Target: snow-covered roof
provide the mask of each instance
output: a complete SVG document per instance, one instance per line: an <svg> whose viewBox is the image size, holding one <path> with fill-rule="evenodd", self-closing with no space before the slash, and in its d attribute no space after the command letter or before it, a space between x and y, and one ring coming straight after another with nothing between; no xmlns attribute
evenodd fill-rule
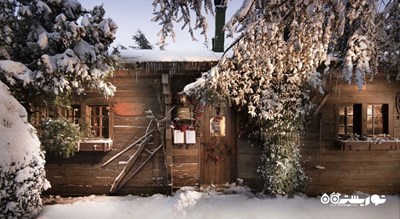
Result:
<svg viewBox="0 0 400 219"><path fill-rule="evenodd" d="M125 63L130 62L209 62L218 61L222 54L223 53L216 53L211 51L205 50L184 50L180 51L176 50L167 51L153 50L135 50L132 49L128 50L121 50L121 58L122 58L121 62Z"/></svg>

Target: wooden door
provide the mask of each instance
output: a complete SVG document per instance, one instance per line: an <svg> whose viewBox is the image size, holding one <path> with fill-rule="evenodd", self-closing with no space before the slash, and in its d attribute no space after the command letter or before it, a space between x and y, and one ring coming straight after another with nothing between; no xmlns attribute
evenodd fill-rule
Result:
<svg viewBox="0 0 400 219"><path fill-rule="evenodd" d="M236 116L232 109L223 105L218 106L208 106L203 115L202 134L202 141L200 153L200 169L201 167L200 176L200 185L210 185L212 184L219 185L236 181L236 163L237 165L236 156Z"/></svg>

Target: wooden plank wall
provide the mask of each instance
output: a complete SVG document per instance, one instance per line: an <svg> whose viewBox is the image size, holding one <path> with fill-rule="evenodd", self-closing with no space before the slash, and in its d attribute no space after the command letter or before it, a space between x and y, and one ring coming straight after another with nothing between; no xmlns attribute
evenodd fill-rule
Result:
<svg viewBox="0 0 400 219"><path fill-rule="evenodd" d="M117 87L117 95L107 100L96 92L89 92L84 96L77 97L76 101L81 104L94 105L125 103L136 105L142 110L138 115L130 116L120 116L111 112L114 145L112 151L106 153L102 152L78 152L74 157L67 159L60 159L47 157L46 170L48 179L53 187L46 192L49 194L70 195L108 194L114 180L124 167L117 161L127 161L137 148L132 149L105 167L101 168L103 163L139 138L145 133L149 120L145 115L144 110L151 109L158 118L165 116L167 107L172 107L175 102L170 105L166 99L170 95L165 95L165 85L162 80L162 75L169 75L168 86L172 95L181 91L186 84L192 82L204 72L211 68L216 62L183 63L173 62L151 62L147 63L122 63L122 68L114 73L114 77L109 80ZM171 144L171 136L165 137L166 146L165 150L159 150L149 162L117 194L138 194L169 193L172 185L181 186L198 185L199 175L199 147L200 143L186 147ZM160 138L165 136L161 133L149 147L157 147L161 142ZM142 156L138 161L142 163L146 156ZM171 176L169 165L173 167ZM167 130L166 135L172 135ZM166 126L170 126L167 121Z"/></svg>
<svg viewBox="0 0 400 219"><path fill-rule="evenodd" d="M237 143L237 177L243 181L244 185L256 190L260 191L263 186L263 180L261 176L257 171L258 168L261 164L260 156L261 152L259 148L251 146L249 142L244 139L238 138Z"/></svg>
<svg viewBox="0 0 400 219"><path fill-rule="evenodd" d="M400 194L400 147L396 150L346 151L341 150L334 142L337 131L335 128L337 124L336 109L338 104L371 103L389 103L389 135L396 137L400 137L400 119L395 106L395 98L397 93L400 92L400 83L395 81L389 83L385 78L377 77L373 81L369 81L365 89L360 90L354 85L332 82L331 87L330 96L317 118L314 118L309 126L309 133L308 138L302 140L302 145L301 150L303 157L303 166L308 177L306 184L306 193L310 195L319 195L326 193L339 192L343 194L349 194L355 191L360 191L373 194ZM323 170L315 168L316 164L325 167Z"/></svg>
<svg viewBox="0 0 400 219"><path fill-rule="evenodd" d="M390 135L400 139L400 116L395 108L395 98L397 93L400 92L400 82L391 81L389 84L386 79L378 77L368 83L367 87L361 91L354 85L349 85L346 83L327 82L331 84L331 93L328 99L320 111L319 115L312 119L308 127L308 134L307 138L301 140L301 146L302 164L307 176L305 187L305 193L311 196L316 196L325 193L339 192L343 194L350 194L355 191L360 191L372 194L400 194L400 146L395 150L343 151L334 143L336 138L336 105L346 103L389 103L389 129ZM263 185L261 176L256 172L259 160L259 152L256 148L252 148L246 140L238 139L238 177L244 179L244 184L259 191ZM325 170L316 169L316 164L325 167Z"/></svg>
<svg viewBox="0 0 400 219"><path fill-rule="evenodd" d="M320 195L324 193L329 194L333 192L339 192L343 194L350 194L355 191L360 191L372 194L400 194L400 175L399 171L400 165L400 151L337 151L323 151L321 157L321 165L326 168L322 170L315 168L317 158L310 162L306 162L305 167L308 178L306 182L306 193L310 195Z"/></svg>
<svg viewBox="0 0 400 219"><path fill-rule="evenodd" d="M128 103L138 106L139 114L131 116L120 116L111 111L113 135L113 148L111 152L77 152L75 156L69 159L61 159L47 158L46 168L47 178L52 185L52 189L48 191L49 194L72 195L99 194L108 194L110 188L114 180L124 166L117 162L128 160L130 156L134 154L136 148L132 149L105 167L100 167L103 163L142 136L145 132L150 119L145 117L144 111L150 109L158 116L164 115L163 106L161 103L162 99L161 74L157 73L152 74L141 69L128 69L114 72L114 77L110 80L117 88L116 95L110 99L106 99L97 93L91 91L78 102L88 104L105 104ZM167 178L165 168L164 150L159 150L155 155L134 178L130 180L127 184L118 194L126 194L130 193L139 194L143 194L159 192L166 192ZM162 133L161 136L155 136L152 144L147 148L156 148L161 142L160 137L164 137ZM143 155L139 160L139 164L146 158Z"/></svg>
<svg viewBox="0 0 400 219"><path fill-rule="evenodd" d="M400 146L397 150L381 151L341 151L334 143L336 135L336 105L343 103L389 103L389 135L400 138L400 116L395 108L395 96L400 90L398 81L389 83L383 78L375 78L364 90L358 91L357 86L331 82L331 94L317 116L312 119L308 127L308 137L301 141L302 162L308 177L306 184L306 193L310 195L318 195L332 192L349 193L356 191L384 194L393 194L400 193ZM48 193L66 195L107 194L115 178L124 167L115 161L104 168L99 167L107 160L144 134L149 120L143 112L133 116L119 116L111 112L114 145L112 152L78 152L75 157L68 159L47 158L46 168L47 176L53 187ZM161 74L168 74L171 82L171 96L181 91L186 84L192 82L215 63L204 63L200 65L168 63L142 63L140 68L133 64L128 68L117 71L111 81L118 89L116 96L107 100L97 93L91 92L77 100L87 104L103 104L130 103L140 105L143 110L151 109L158 116L165 115L165 104L161 79ZM195 145L185 146L173 145L171 136L166 136L169 149L158 151L154 158L122 189L119 194L143 194L159 192L167 193L171 186L175 187L199 185L201 169L201 154L204 149L204 143L200 137ZM259 164L259 152L256 148L252 148L246 140L237 139L237 164L236 177L244 180L244 184L258 190L262 187L262 179L256 171ZM133 149L117 160L126 160L134 153ZM151 147L157 147L161 141L156 139ZM325 166L324 170L316 169L316 165ZM178 104L173 98L171 106ZM167 130L166 135L172 135ZM172 159L165 159L166 156Z"/></svg>
<svg viewBox="0 0 400 219"><path fill-rule="evenodd" d="M199 180L200 174L199 155L200 151L199 150L200 143L198 138L197 144L185 145L173 145L172 154L172 184L174 188L179 188L185 186L199 186Z"/></svg>

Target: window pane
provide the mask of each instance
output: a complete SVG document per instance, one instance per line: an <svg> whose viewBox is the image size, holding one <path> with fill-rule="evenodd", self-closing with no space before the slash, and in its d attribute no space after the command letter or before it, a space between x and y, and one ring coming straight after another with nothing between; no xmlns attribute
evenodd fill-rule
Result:
<svg viewBox="0 0 400 219"><path fill-rule="evenodd" d="M109 112L108 107L104 106L103 108L102 106L102 137L105 138L109 138Z"/></svg>
<svg viewBox="0 0 400 219"><path fill-rule="evenodd" d="M347 116L347 125L349 126L353 126L353 116Z"/></svg>
<svg viewBox="0 0 400 219"><path fill-rule="evenodd" d="M385 129L387 133L388 127L388 123L387 121L384 125L384 117L387 118L388 114L388 110L383 110L383 106L388 104L369 104L371 105L367 105L368 109L367 126L367 133L370 134L383 134L383 133Z"/></svg>
<svg viewBox="0 0 400 219"><path fill-rule="evenodd" d="M345 125L345 116L339 116L339 125Z"/></svg>
<svg viewBox="0 0 400 219"><path fill-rule="evenodd" d="M383 134L383 130L382 127L375 127L374 132L374 134Z"/></svg>
<svg viewBox="0 0 400 219"><path fill-rule="evenodd" d="M108 107L102 107L102 115L104 116L108 116Z"/></svg>
<svg viewBox="0 0 400 219"><path fill-rule="evenodd" d="M353 131L353 127L352 126L348 126L347 129L347 133L345 134L353 134L354 132Z"/></svg>
<svg viewBox="0 0 400 219"><path fill-rule="evenodd" d="M361 119L361 107L359 111L358 108L354 108L358 105L356 104L352 105L354 106L340 106L339 109L338 125L339 124L338 130L338 134L341 135L353 134L356 129L354 127L354 121L356 116L359 116Z"/></svg>
<svg viewBox="0 0 400 219"><path fill-rule="evenodd" d="M341 126L343 127L339 127L339 135L343 135L346 134L345 131L345 127Z"/></svg>
<svg viewBox="0 0 400 219"><path fill-rule="evenodd" d="M367 116L367 124L368 126L372 126L373 118L372 116Z"/></svg>
<svg viewBox="0 0 400 219"><path fill-rule="evenodd" d="M382 126L383 122L383 118L381 117L375 117L374 120L374 125L381 126Z"/></svg>
<svg viewBox="0 0 400 219"><path fill-rule="evenodd" d="M369 134L373 134L373 117L371 116L367 116L367 133Z"/></svg>
<svg viewBox="0 0 400 219"><path fill-rule="evenodd" d="M345 115L345 107L340 106L339 109L339 115Z"/></svg>
<svg viewBox="0 0 400 219"><path fill-rule="evenodd" d="M97 117L92 117L92 118L91 122L92 121L91 125L94 126L94 127L99 125L99 118Z"/></svg>
<svg viewBox="0 0 400 219"><path fill-rule="evenodd" d="M373 114L376 116L382 116L382 105L374 105L374 110Z"/></svg>
<svg viewBox="0 0 400 219"><path fill-rule="evenodd" d="M91 112L91 117L95 116L96 114L97 116L95 107L91 107L91 111L90 114Z"/></svg>
<svg viewBox="0 0 400 219"><path fill-rule="evenodd" d="M346 107L347 115L353 115L353 107Z"/></svg>
<svg viewBox="0 0 400 219"><path fill-rule="evenodd" d="M210 120L210 136L221 136L221 137L226 135L226 121L225 116L215 116L217 117L212 117Z"/></svg>
<svg viewBox="0 0 400 219"><path fill-rule="evenodd" d="M88 128L89 136L94 137L105 138L109 138L109 110L108 106L90 106L90 127Z"/></svg>
<svg viewBox="0 0 400 219"><path fill-rule="evenodd" d="M367 115L373 115L373 106L372 105L368 105L367 108Z"/></svg>

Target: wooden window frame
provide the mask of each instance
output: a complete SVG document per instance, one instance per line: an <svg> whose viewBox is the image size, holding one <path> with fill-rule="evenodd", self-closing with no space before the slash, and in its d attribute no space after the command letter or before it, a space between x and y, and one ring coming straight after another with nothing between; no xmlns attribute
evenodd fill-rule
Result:
<svg viewBox="0 0 400 219"><path fill-rule="evenodd" d="M353 134L354 132L354 122L349 123L349 119L354 120L354 109L353 105L341 105L340 107L339 105L338 126L338 135L346 135ZM342 117L343 119L343 124L340 123ZM343 128L343 132L345 133L341 133L340 129ZM351 113L349 112L350 110L350 108L352 108ZM340 112L343 111L343 114ZM342 110L340 109L345 108ZM351 128L351 132L350 130Z"/></svg>
<svg viewBox="0 0 400 219"><path fill-rule="evenodd" d="M50 113L48 109L46 107L36 106L32 106L31 110L30 108L32 114L29 119L30 124L31 124L35 127L39 127L43 118L46 117L48 117Z"/></svg>
<svg viewBox="0 0 400 219"><path fill-rule="evenodd" d="M390 104L386 103L348 103L346 104L340 104L336 105L335 115L336 119L336 127L335 129L336 137L341 137L355 133L361 136L366 136L384 134L390 134L391 127L390 125L391 119ZM368 108L369 104L374 106L378 105L382 105L382 111L383 122L382 126L383 133L368 133L368 125L367 121L368 117ZM344 126L340 124L340 117L348 115L341 115L341 107L349 107L353 105L353 133L343 133L345 134L340 133L339 129ZM357 104L360 109L359 122L358 120L359 125L356 124L358 119L355 118L357 111L354 109ZM359 129L359 131L356 130Z"/></svg>
<svg viewBox="0 0 400 219"><path fill-rule="evenodd" d="M75 124L80 125L81 125L82 115L82 106L78 104L72 104L69 109L66 109L63 114L64 117Z"/></svg>
<svg viewBox="0 0 400 219"><path fill-rule="evenodd" d="M110 115L110 106L108 105L87 105L86 127L86 134L89 138L94 139L107 139L111 138ZM104 124L104 119L106 119L108 124ZM94 116L93 112L95 112Z"/></svg>
<svg viewBox="0 0 400 219"><path fill-rule="evenodd" d="M365 116L365 124L364 129L365 127L365 135L374 135L389 134L389 104L385 103L369 103L365 104L366 111ZM377 127L374 127L375 123L375 118L379 116L376 116L375 107L377 106L381 106L381 115L380 115L382 122L382 132L380 133L375 133L375 128ZM371 116L372 118L372 132L369 131L368 122L368 117ZM371 114L369 114L369 106L371 106Z"/></svg>

